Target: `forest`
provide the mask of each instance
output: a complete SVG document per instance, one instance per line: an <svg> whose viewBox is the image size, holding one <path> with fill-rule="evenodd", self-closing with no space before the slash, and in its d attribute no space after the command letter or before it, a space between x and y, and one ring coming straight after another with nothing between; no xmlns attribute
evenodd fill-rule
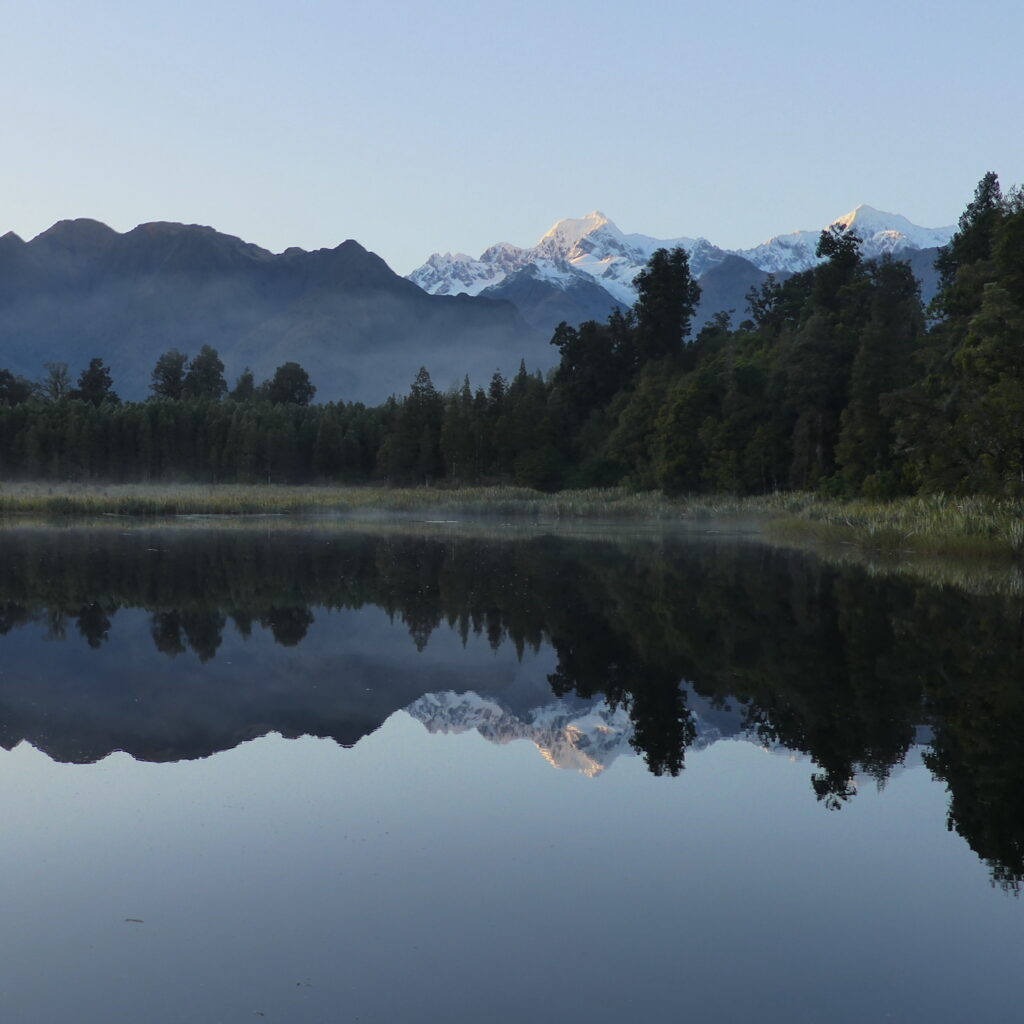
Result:
<svg viewBox="0 0 1024 1024"><path fill-rule="evenodd" d="M247 370L230 390L217 351L207 344L193 357L173 349L161 356L152 372L151 396L144 402L121 402L103 357L95 357L76 379L64 363L47 363L36 382L0 369L0 478L40 480L439 484L511 483L546 490L613 485L675 493L761 494L793 489L880 499L924 493L1024 496L1024 190L1003 191L995 173L982 177L951 241L939 254L940 292L926 308L909 265L892 258L862 260L857 235L837 229L821 232L816 268L783 278L770 278L747 295L747 309L722 311L694 334L691 326L700 292L684 249L658 250L635 281L639 298L630 311L553 332L559 363L547 376L521 365L517 375L440 391L422 367L407 393L373 407L341 400L314 403L315 389L302 366L289 361L259 386Z"/></svg>

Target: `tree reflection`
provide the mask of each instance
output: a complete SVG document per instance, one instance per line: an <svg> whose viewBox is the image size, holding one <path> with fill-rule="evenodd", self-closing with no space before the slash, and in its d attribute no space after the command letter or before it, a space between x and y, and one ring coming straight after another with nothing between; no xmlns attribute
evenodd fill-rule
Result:
<svg viewBox="0 0 1024 1024"><path fill-rule="evenodd" d="M151 632L157 650L166 655L173 658L185 652L186 648L182 635L181 615L176 611L154 613L151 622Z"/></svg>
<svg viewBox="0 0 1024 1024"><path fill-rule="evenodd" d="M260 617L260 624L270 629L275 641L282 646L290 647L298 645L306 636L309 628L313 623L315 617L309 607L289 607L287 608L274 608Z"/></svg>
<svg viewBox="0 0 1024 1024"><path fill-rule="evenodd" d="M111 627L111 622L106 609L96 602L90 602L81 606L78 611L76 617L78 631L85 639L89 647L96 649L100 647L107 638ZM111 607L110 612L116 611L116 607Z"/></svg>
<svg viewBox="0 0 1024 1024"><path fill-rule="evenodd" d="M635 746L654 775L678 775L697 734L692 706L697 698L714 708L740 708L744 728L765 744L805 753L814 763L809 786L822 807L838 810L855 797L858 777L882 785L914 744L917 727L928 726L934 736L925 763L950 788L949 823L990 866L998 883L1013 886L1024 878L1024 651L1024 616L1018 602L883 578L763 546L642 539L630 542L568 540L538 535L497 540L471 535L445 539L414 533L187 531L136 530L126 536L102 531L10 531L0 536L0 636L39 622L52 640L81 638L93 650L106 644L120 608L146 608L154 649L168 657L214 661L230 628L246 638L259 629L284 648L301 646L315 626L319 611L377 606L405 625L415 650L423 651L440 627L522 653L550 644L557 660L548 680L555 696L603 697L629 713ZM290 735L304 731L353 739L379 725L379 711L353 712L345 723L318 721L311 707L278 711L273 726Z"/></svg>

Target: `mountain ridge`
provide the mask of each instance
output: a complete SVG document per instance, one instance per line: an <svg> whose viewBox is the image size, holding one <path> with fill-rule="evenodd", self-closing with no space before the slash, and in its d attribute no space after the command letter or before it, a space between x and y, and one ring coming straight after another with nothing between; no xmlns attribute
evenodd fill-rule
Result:
<svg viewBox="0 0 1024 1024"><path fill-rule="evenodd" d="M172 347L193 354L205 343L219 350L229 382L249 365L258 379L269 377L283 362L298 361L310 374L322 400L356 400L374 404L406 391L420 366L427 365L440 388L469 376L486 382L497 368L511 377L523 357L535 365L550 357L546 338L523 320L515 306L497 297L434 296L393 272L384 260L350 238L332 249L306 251L293 246L279 255L208 226L156 221L120 233L93 219L62 220L27 242L10 232L0 241L0 366L34 380L45 362L67 362L75 372L96 355L109 364L119 394L125 398L145 398L151 372L160 355Z"/></svg>
<svg viewBox="0 0 1024 1024"><path fill-rule="evenodd" d="M623 231L598 209L581 218L566 218L555 223L533 247L521 248L505 242L490 246L476 259L461 253L435 253L407 277L432 294L466 294L508 299L517 303L524 317L540 329L550 329L558 323L554 310L571 323L573 308L583 306L596 312L589 318L602 319L615 308L627 308L635 302L636 292L632 282L656 249L682 246L689 253L691 272L699 282L717 270L714 302L709 294L694 317L697 328L716 312L731 308L743 317L746 291L771 274L786 275L806 270L820 262L814 253L821 230L802 230L774 236L749 249L727 250L702 237L661 238ZM862 237L862 254L869 259L884 255L905 256L937 248L949 241L955 227L921 228L904 217L861 204L823 227L853 227ZM537 288L531 302L516 300L522 273L532 266L535 279L547 282L543 297ZM579 295L588 285L597 285L609 298L590 293L584 303ZM927 291L931 279L921 281Z"/></svg>

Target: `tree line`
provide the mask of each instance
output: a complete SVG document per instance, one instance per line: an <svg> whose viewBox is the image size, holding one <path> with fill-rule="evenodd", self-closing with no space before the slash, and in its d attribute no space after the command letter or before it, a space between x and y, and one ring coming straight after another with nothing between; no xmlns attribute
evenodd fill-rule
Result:
<svg viewBox="0 0 1024 1024"><path fill-rule="evenodd" d="M67 479L430 483L467 484L508 482L545 489L618 484L673 493L701 492L762 493L787 489L817 489L831 494L887 497L924 491L1024 494L1024 198L1019 188L1004 195L995 173L984 175L938 263L940 291L926 309L910 266L895 259L863 260L855 232L834 228L820 235L817 267L752 288L737 325L734 310L719 312L691 339L699 292L684 249L658 250L635 281L639 297L631 310L553 332L559 365L546 376L522 367L510 381L497 372L486 387L464 383L442 394L423 367L406 393L375 407L343 402L312 404L315 390L302 366L288 362L258 386L247 369L229 390L217 351L207 345L193 358L172 349L156 361L147 402L121 403L103 359L93 358L74 386L66 364L46 364L43 379L33 383L0 369L0 473L8 477Z"/></svg>

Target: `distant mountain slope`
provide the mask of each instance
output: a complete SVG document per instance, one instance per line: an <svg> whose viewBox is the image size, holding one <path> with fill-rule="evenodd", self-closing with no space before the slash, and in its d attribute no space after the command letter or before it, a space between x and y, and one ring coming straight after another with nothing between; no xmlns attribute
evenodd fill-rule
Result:
<svg viewBox="0 0 1024 1024"><path fill-rule="evenodd" d="M586 273L575 269L563 261L543 261L525 265L479 293L483 297L506 300L514 304L529 324L549 335L561 321L576 324L589 320L605 320L613 309L626 309L628 304L621 303L611 297L608 291Z"/></svg>
<svg viewBox="0 0 1024 1024"><path fill-rule="evenodd" d="M558 221L531 249L502 243L489 247L477 260L464 254L434 254L408 278L435 295L465 294L504 298L515 303L526 320L539 329L549 331L562 319L574 324L586 319L604 319L612 309L630 307L637 297L632 282L657 248L683 245L690 257L691 270L700 283L704 294L693 325L697 329L718 310L733 310L734 324L746 317L746 293L771 273L782 277L817 265L815 252L820 230L781 234L751 249L727 251L702 238L681 237L662 239L623 232L599 210L583 218ZM949 240L954 228L920 228L903 217L862 205L830 223L855 229L862 239L862 253L868 260L887 254L912 261L926 300L934 293L936 282L931 268L937 248Z"/></svg>
<svg viewBox="0 0 1024 1024"><path fill-rule="evenodd" d="M294 248L277 255L208 227L167 223L144 224L122 235L93 220L62 221L27 243L10 233L0 238L0 366L36 379L45 361L64 361L75 371L96 355L107 360L122 397L145 398L152 368L160 354L173 346L191 354L207 343L219 350L230 382L248 364L260 381L282 363L293 359L309 371L321 400L360 400L377 404L395 391L404 394L420 365L426 365L440 389L467 375L484 384L498 367L510 375L524 356L531 365L551 364L548 337L529 326L510 303L486 298L431 295L391 271L381 259L350 239L334 249L309 252Z"/></svg>

